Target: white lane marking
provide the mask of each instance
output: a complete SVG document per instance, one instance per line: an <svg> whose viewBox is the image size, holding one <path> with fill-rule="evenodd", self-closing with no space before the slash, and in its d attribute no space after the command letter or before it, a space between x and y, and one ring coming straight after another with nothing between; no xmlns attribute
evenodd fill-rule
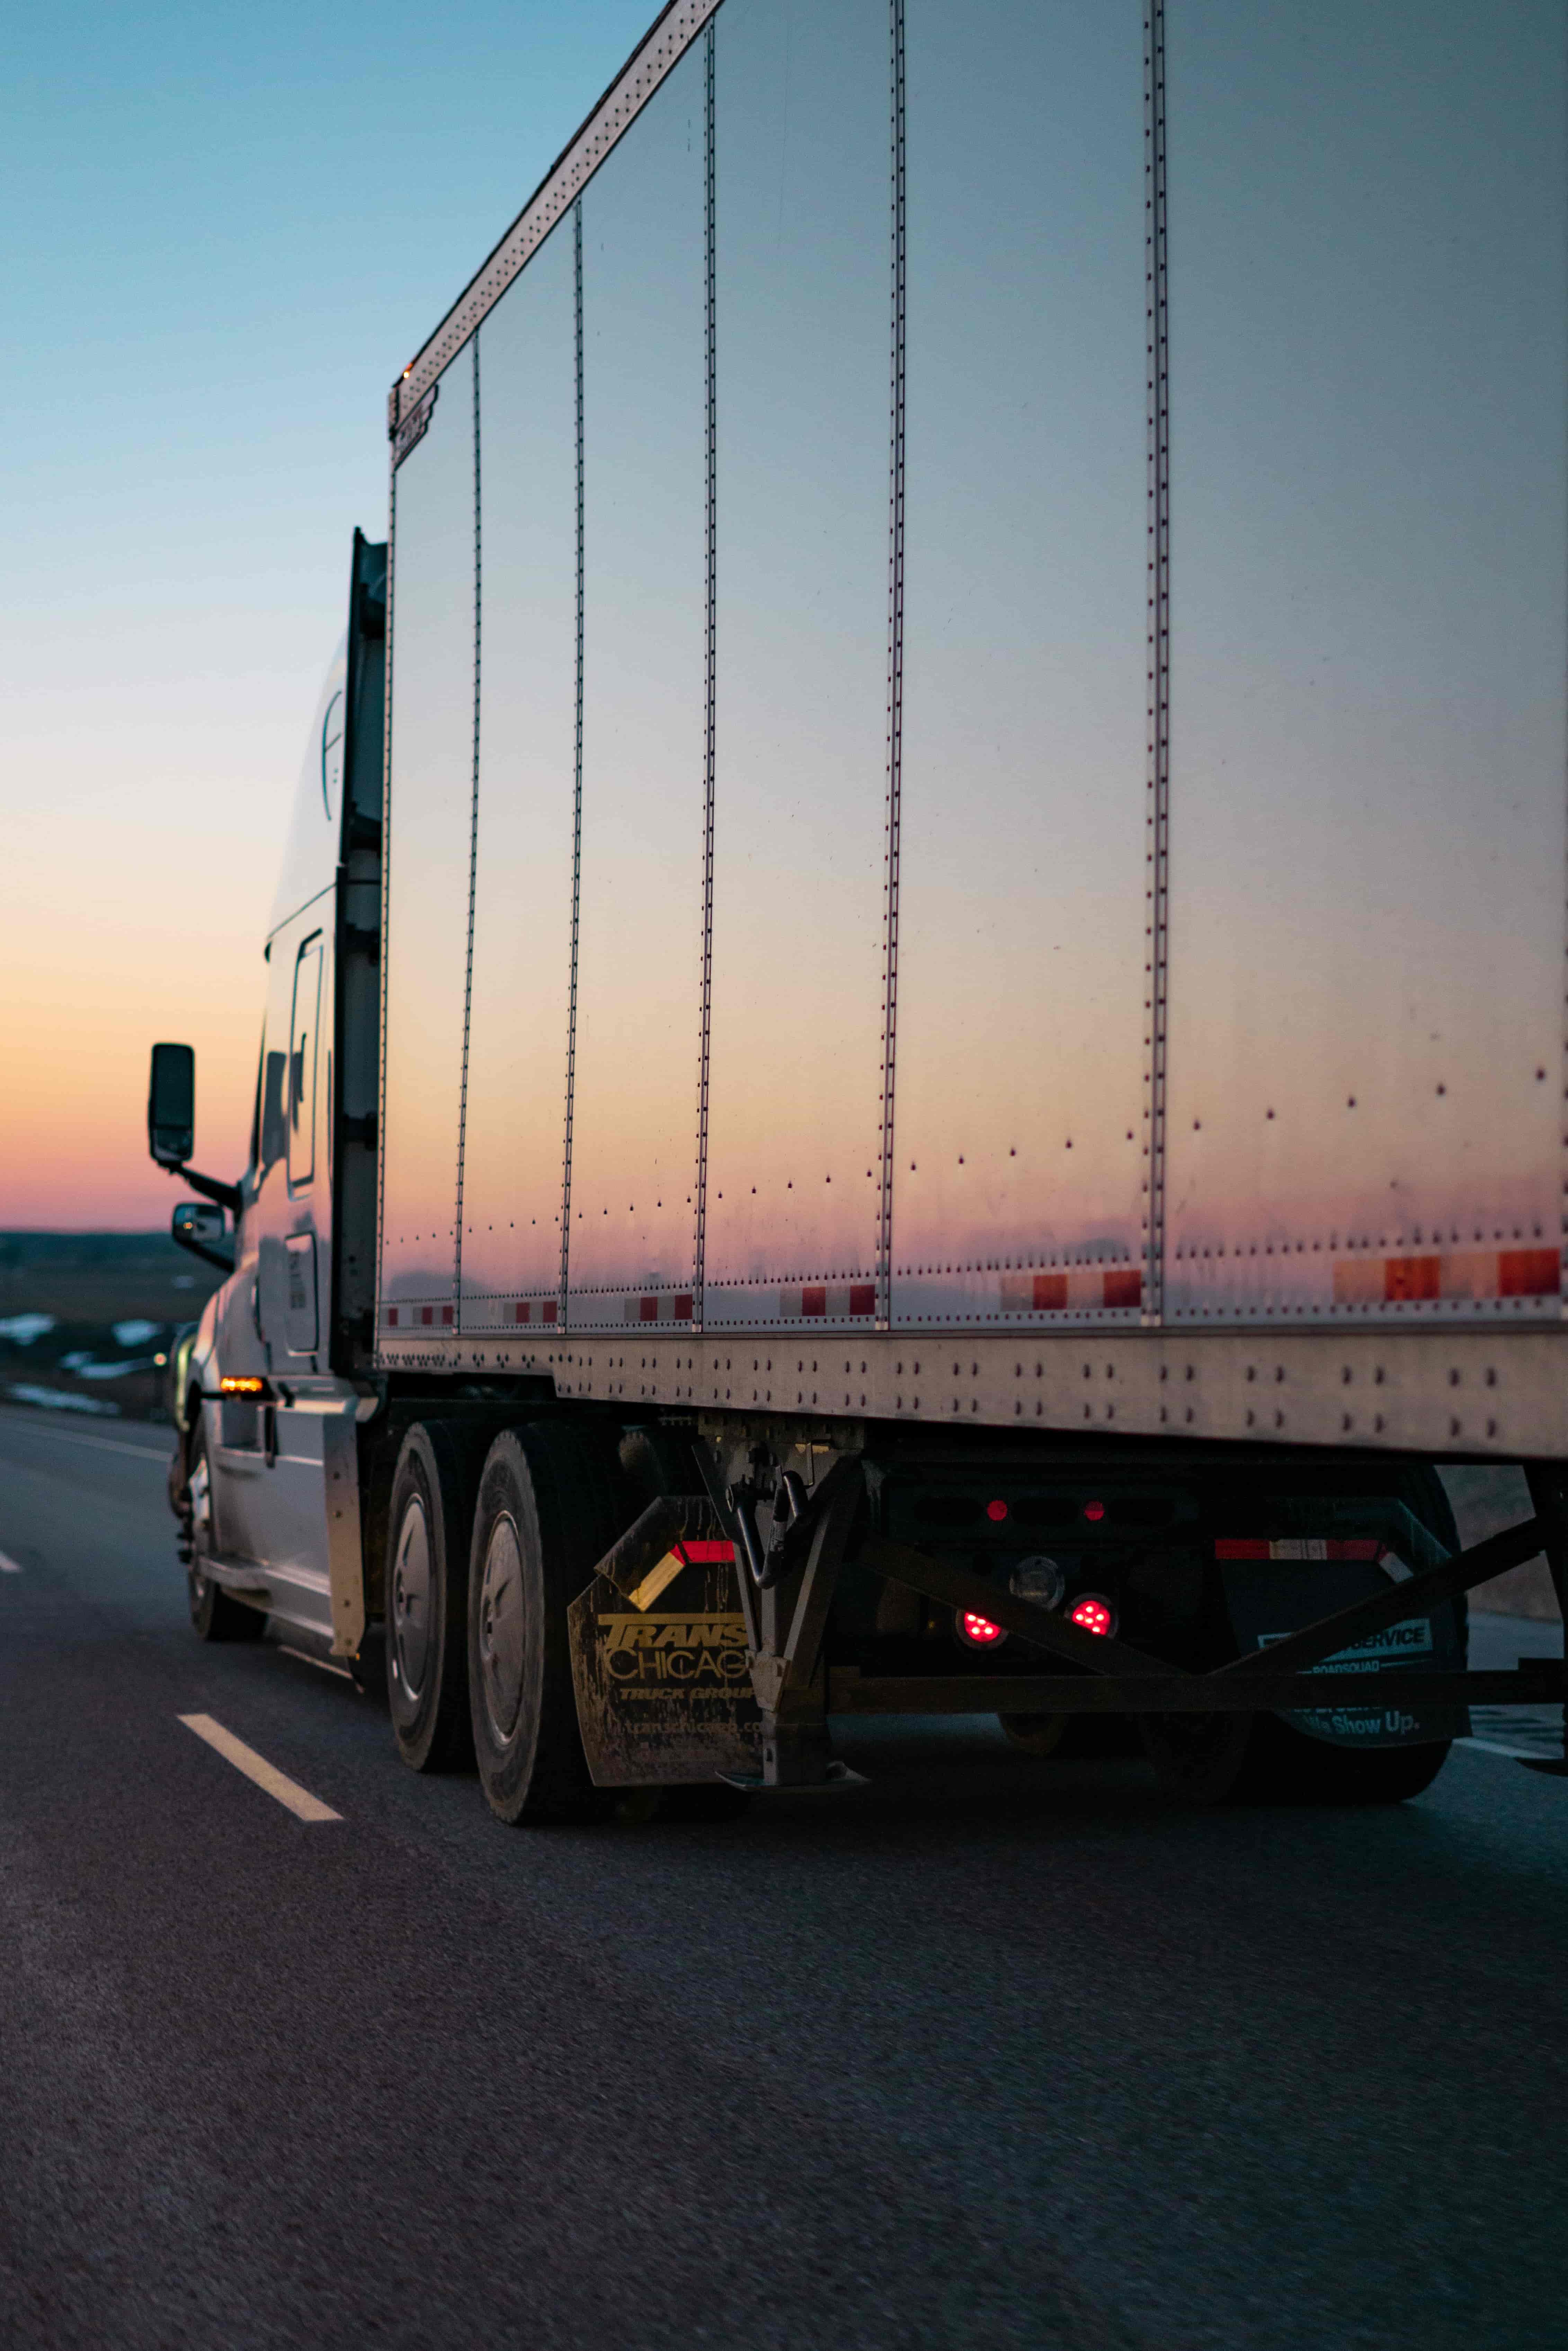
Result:
<svg viewBox="0 0 1568 2351"><path fill-rule="evenodd" d="M312 1823L338 1821L343 1817L287 1776L216 1720L206 1714L182 1715L177 1719L244 1774L302 1821Z"/></svg>
<svg viewBox="0 0 1568 2351"><path fill-rule="evenodd" d="M4 1553L0 1553L0 1573L18 1574L23 1573L21 1565Z"/></svg>
<svg viewBox="0 0 1568 2351"><path fill-rule="evenodd" d="M102 1449L132 1456L167 1467L172 1450L172 1439L167 1448L131 1444L104 1438L72 1428L64 1427L31 1415L0 1413L0 1426L27 1426L37 1433L96 1449Z"/></svg>

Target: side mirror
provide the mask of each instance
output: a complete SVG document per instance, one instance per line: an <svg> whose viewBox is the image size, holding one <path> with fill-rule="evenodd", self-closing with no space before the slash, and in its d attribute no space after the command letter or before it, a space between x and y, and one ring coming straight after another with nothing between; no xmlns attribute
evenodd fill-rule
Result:
<svg viewBox="0 0 1568 2351"><path fill-rule="evenodd" d="M219 1246L226 1237L225 1209L200 1200L179 1203L172 1216L171 1235L175 1243L226 1274L234 1271L234 1257Z"/></svg>
<svg viewBox="0 0 1568 2351"><path fill-rule="evenodd" d="M172 1223L172 1236L178 1241L198 1240L209 1244L221 1241L225 1238L225 1217L221 1207L203 1202L184 1202L174 1207Z"/></svg>
<svg viewBox="0 0 1568 2351"><path fill-rule="evenodd" d="M190 1158L194 1144L194 1053L187 1044L158 1043L152 1046L148 1111L149 1150L153 1161L167 1169L181 1166Z"/></svg>

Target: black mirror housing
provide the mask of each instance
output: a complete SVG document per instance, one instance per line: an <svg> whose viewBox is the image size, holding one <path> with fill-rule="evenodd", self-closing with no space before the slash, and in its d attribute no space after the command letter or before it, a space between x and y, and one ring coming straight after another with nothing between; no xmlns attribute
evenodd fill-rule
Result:
<svg viewBox="0 0 1568 2351"><path fill-rule="evenodd" d="M162 1042L152 1045L148 1110L149 1152L155 1162L167 1169L181 1166L190 1158L194 1144L194 1105L195 1076L193 1050L186 1044Z"/></svg>

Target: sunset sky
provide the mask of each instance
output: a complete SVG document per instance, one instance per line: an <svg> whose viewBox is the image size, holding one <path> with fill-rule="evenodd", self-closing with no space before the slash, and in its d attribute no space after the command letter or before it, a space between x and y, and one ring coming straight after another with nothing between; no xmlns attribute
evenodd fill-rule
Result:
<svg viewBox="0 0 1568 2351"><path fill-rule="evenodd" d="M402 0L198 9L154 0L131 12L67 4L13 21L0 167L9 359L0 387L0 473L7 541L0 667L0 1227L121 1228L162 1224L177 1193L144 1154L147 1047L155 1038L188 1039L198 1054L198 1165L230 1176L244 1158L262 1002L261 938L304 736L342 618L351 531L385 535L384 394L653 17L656 0L448 0L439 12Z"/></svg>

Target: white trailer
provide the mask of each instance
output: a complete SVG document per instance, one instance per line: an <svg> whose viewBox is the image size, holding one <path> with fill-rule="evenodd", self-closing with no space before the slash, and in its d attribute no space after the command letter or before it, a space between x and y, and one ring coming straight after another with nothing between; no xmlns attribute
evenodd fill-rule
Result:
<svg viewBox="0 0 1568 2351"><path fill-rule="evenodd" d="M355 1656L382 1624L399 1744L422 1767L476 1746L490 1801L508 1819L573 1809L616 1785L823 1782L834 1713L985 1709L1042 1747L1077 1714L1131 1715L1177 1792L1410 1793L1497 1676L1464 1678L1463 1591L1544 1544L1562 1589L1568 803L1568 152L1561 0L1260 11L1233 0L674 0L392 392L389 545L356 539L350 626L311 736L273 924L256 1130L242 1181L198 1186L237 1218L237 1258L193 1354L177 1481L202 1629L247 1629L270 1612ZM1437 1461L1526 1461L1540 1518L1459 1559ZM188 1157L187 1058L160 1047L152 1120L165 1165ZM1312 1706L1302 1674L1333 1667L1340 1703Z"/></svg>

